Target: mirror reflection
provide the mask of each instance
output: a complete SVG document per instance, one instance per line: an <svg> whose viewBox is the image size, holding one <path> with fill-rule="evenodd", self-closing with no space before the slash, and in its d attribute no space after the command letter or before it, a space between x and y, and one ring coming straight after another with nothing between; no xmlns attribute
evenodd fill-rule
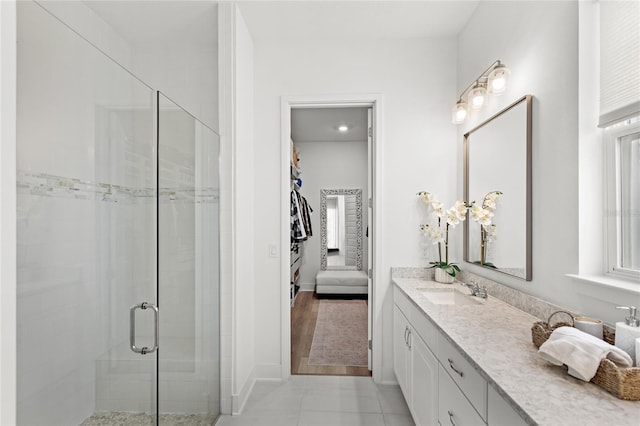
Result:
<svg viewBox="0 0 640 426"><path fill-rule="evenodd" d="M320 202L321 214L321 270L362 270L362 191L358 189L322 189Z"/></svg>
<svg viewBox="0 0 640 426"><path fill-rule="evenodd" d="M531 281L531 96L525 96L474 129L465 134L465 199L474 204L469 213L469 220L465 221L464 238L464 260L468 262ZM498 158L506 160L497 163Z"/></svg>

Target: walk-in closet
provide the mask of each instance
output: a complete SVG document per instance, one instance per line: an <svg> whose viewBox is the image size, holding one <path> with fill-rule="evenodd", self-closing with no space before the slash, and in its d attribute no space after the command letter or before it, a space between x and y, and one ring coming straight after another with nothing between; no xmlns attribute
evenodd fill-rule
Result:
<svg viewBox="0 0 640 426"><path fill-rule="evenodd" d="M368 200L368 108L293 108L291 114L292 145L291 150L292 220L291 225L291 287L292 291L291 332L292 374L313 374L369 376L368 351L367 207L363 200ZM308 238L299 241L300 228L296 220L296 212L305 205L309 206Z"/></svg>

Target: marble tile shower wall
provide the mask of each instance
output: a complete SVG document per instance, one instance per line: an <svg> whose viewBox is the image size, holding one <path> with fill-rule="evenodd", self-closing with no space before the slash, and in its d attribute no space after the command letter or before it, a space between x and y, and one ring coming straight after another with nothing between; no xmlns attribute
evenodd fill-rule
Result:
<svg viewBox="0 0 640 426"><path fill-rule="evenodd" d="M55 395L63 394L67 403L83 401L86 406L95 406L98 411L151 411L153 398L150 393L154 370L153 363L133 357L128 348L129 308L133 302L153 299L155 292L155 208L154 189L138 189L65 177L20 171L18 181L19 203L19 308L21 325L19 351L22 355L19 394L23 413L33 411L33 406L46 406ZM171 188L161 189L160 219L162 228L169 230L162 252L161 276L167 281L163 297L167 314L162 317L163 336L170 338L165 353L170 360L161 365L161 369L171 373L160 382L162 407L171 412L207 412L207 381L194 379L196 298L208 302L197 312L210 317L201 321L202 327L218 327L213 304L216 299L209 288L179 285L194 282L194 262L196 243L193 222L183 219L195 216L197 206L199 213L216 221L218 190L213 188L184 189L184 183L173 181ZM214 381L215 368L202 363L197 374ZM201 252L216 254L215 238L198 243L210 246ZM152 325L139 320L141 330L152 330ZM47 356L43 356L37 345L47 347ZM45 410L48 421L55 407ZM219 348L208 348L206 353L217 353ZM186 176L184 170L172 176ZM212 330L197 330L210 335ZM209 273L216 273L212 264Z"/></svg>
<svg viewBox="0 0 640 426"><path fill-rule="evenodd" d="M19 213L18 224L18 298L19 332L18 395L25 424L46 424L57 411L75 412L80 417L79 410L69 409L68 405L81 405L85 411L94 405L95 383L95 360L114 346L128 340L128 308L137 295L153 288L154 258L140 254L154 252L154 228L148 219L154 215L153 199L146 198L135 200L127 195L127 202L103 201L98 194L86 192L87 198L71 198L52 195L55 191L49 191L47 196L32 194L22 183L18 198ZM46 417L42 423L31 417L39 414ZM64 424L69 418L61 417L59 421ZM61 410L59 399L65 400Z"/></svg>

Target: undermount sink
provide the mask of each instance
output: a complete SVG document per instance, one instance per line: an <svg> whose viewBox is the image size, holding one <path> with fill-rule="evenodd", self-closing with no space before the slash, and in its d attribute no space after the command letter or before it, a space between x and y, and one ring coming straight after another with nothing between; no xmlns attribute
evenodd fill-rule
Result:
<svg viewBox="0 0 640 426"><path fill-rule="evenodd" d="M471 296L452 288L423 288L418 290L432 303L438 305L469 305L480 304L480 302Z"/></svg>

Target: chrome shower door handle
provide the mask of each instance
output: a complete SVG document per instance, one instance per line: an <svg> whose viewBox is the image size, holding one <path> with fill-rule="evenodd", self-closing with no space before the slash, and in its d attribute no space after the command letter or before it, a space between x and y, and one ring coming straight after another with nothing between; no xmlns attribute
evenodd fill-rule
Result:
<svg viewBox="0 0 640 426"><path fill-rule="evenodd" d="M158 348L159 326L159 314L158 307L148 302L142 302L142 303L131 306L130 311L130 347L133 352L142 354L143 355L155 352ZM143 310L150 309L154 310L154 342L152 348L145 347L139 348L136 346L135 337L136 328L135 327L135 312L138 308Z"/></svg>

